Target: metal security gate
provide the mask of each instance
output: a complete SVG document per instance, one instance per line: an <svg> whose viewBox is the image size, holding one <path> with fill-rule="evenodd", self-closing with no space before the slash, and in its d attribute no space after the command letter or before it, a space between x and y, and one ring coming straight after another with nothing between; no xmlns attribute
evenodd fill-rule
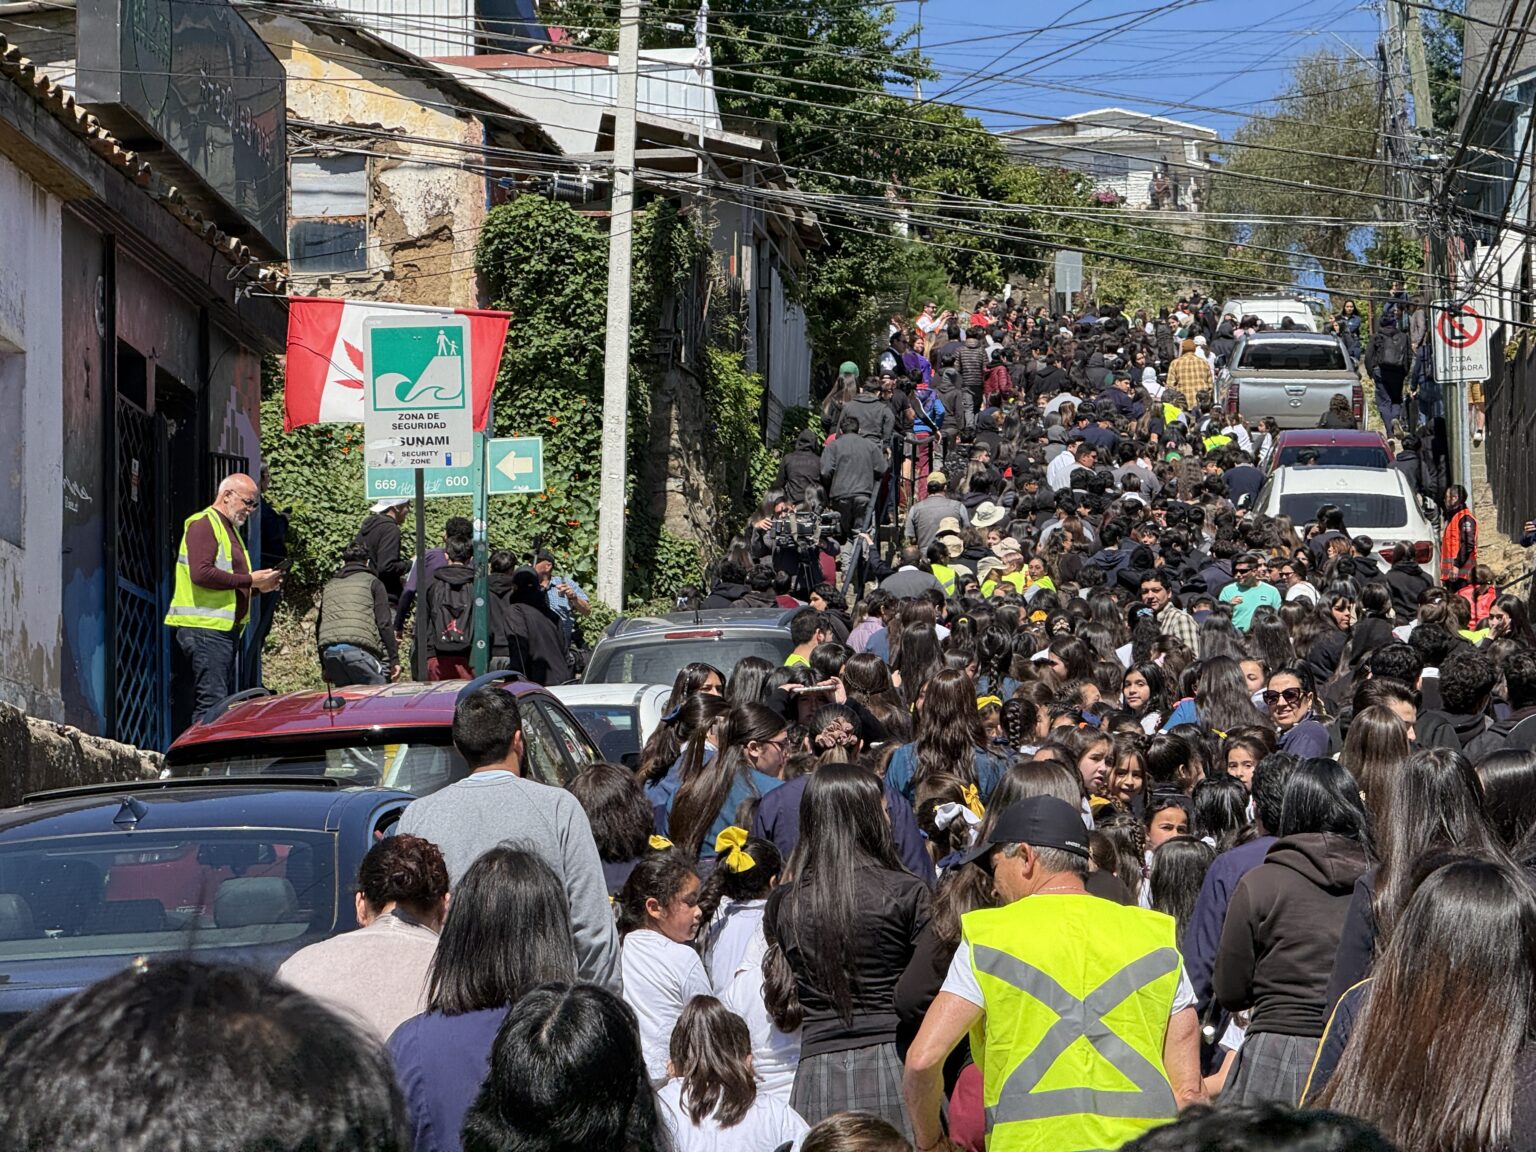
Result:
<svg viewBox="0 0 1536 1152"><path fill-rule="evenodd" d="M169 630L162 625L166 609L164 573L167 569L161 491L166 432L163 421L120 394L116 402L116 559L114 653L115 665L114 738L145 749L163 751L169 742L170 720L169 679Z"/></svg>

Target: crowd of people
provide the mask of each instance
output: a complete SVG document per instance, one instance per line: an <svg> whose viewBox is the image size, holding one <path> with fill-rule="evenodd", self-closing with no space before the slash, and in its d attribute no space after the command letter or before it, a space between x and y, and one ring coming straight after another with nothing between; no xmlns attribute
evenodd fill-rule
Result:
<svg viewBox="0 0 1536 1152"><path fill-rule="evenodd" d="M459 701L452 736L469 776L412 803L357 876L357 930L296 952L273 979L147 957L123 975L41 1010L0 1042L0 1148L210 1148L885 1152L1081 1148L1509 1150L1536 1148L1536 888L1536 641L1525 606L1480 565L1465 492L1448 485L1443 566L1427 572L1401 547L1383 558L1328 505L1302 525L1248 507L1273 437L1203 398L1226 320L1203 349L1192 329L1214 318L1198 297L1157 318L1096 315L1089 354L1021 361L985 343L1003 325L1029 336L1031 319L987 301L937 368L896 338L872 379L832 398L836 440L805 439L785 461L783 488L704 602L794 604L787 658L683 667L636 767L593 763L562 789L525 779L519 702L492 686ZM854 545L888 499L906 536L895 565ZM356 609L382 630L388 601L368 584ZM547 594L548 574L511 567L512 587ZM435 587L463 553L451 522ZM220 1108L224 1142L194 1142ZM970 455L954 494L941 462ZM976 431L939 413L965 412L974 381ZM1181 350L1161 368L1163 327ZM928 313L914 330L943 335Z"/></svg>

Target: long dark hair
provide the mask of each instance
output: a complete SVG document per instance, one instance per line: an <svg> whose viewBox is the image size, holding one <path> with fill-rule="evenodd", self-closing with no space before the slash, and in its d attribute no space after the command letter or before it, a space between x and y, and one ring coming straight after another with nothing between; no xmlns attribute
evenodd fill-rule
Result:
<svg viewBox="0 0 1536 1152"><path fill-rule="evenodd" d="M744 1119L758 1095L751 1059L752 1041L746 1022L712 996L694 996L682 1011L670 1036L669 1054L672 1073L682 1081L680 1100L684 1110L695 1125L712 1116L721 1129L733 1128Z"/></svg>
<svg viewBox="0 0 1536 1152"><path fill-rule="evenodd" d="M1486 812L1491 826L1518 862L1524 863L1536 856L1529 839L1536 831L1536 750L1504 749L1479 759L1476 769L1483 786Z"/></svg>
<svg viewBox="0 0 1536 1152"><path fill-rule="evenodd" d="M740 659L733 668L725 689L724 697L729 704L762 703L766 694L765 686L775 667L763 657L747 656Z"/></svg>
<svg viewBox="0 0 1536 1152"><path fill-rule="evenodd" d="M450 1016L511 1005L533 988L548 981L575 980L577 969L566 889L547 864L532 852L512 846L497 846L475 859L453 890L450 908L431 963L426 1000L429 1010Z"/></svg>
<svg viewBox="0 0 1536 1152"><path fill-rule="evenodd" d="M637 775L644 781L649 782L661 779L678 757L685 736L671 722L663 721L651 735L641 753ZM663 716L675 716L679 708L690 698L700 694L700 690L712 674L724 684L724 678L716 667L702 662L692 662L679 670L663 710Z"/></svg>
<svg viewBox="0 0 1536 1152"><path fill-rule="evenodd" d="M1509 636L1525 646L1536 648L1536 634L1531 625L1525 602L1518 597L1511 594L1505 593L1496 597L1491 607L1497 607L1511 617L1511 628Z"/></svg>
<svg viewBox="0 0 1536 1152"><path fill-rule="evenodd" d="M704 837L719 815L735 779L746 775L750 767L745 755L746 744L752 741L766 741L786 728L784 718L764 705L747 703L731 706L719 732L719 746L716 756L707 764L702 763L702 749L696 763L692 756L685 760L680 786L674 798L668 826L670 836L677 848L691 859L698 857Z"/></svg>
<svg viewBox="0 0 1536 1152"><path fill-rule="evenodd" d="M976 704L975 684L967 672L946 668L933 677L927 685L916 723L916 768L913 780L914 788L929 779L946 775L955 777L967 785L978 786L975 762L976 750L987 746L987 739Z"/></svg>
<svg viewBox="0 0 1536 1152"><path fill-rule="evenodd" d="M901 694L908 705L915 703L925 685L944 669L943 651L931 621L904 626L899 645L891 649L890 667L901 676Z"/></svg>
<svg viewBox="0 0 1536 1152"><path fill-rule="evenodd" d="M488 1074L466 1116L462 1133L463 1152L568 1152L572 1149L603 1149L615 1152L665 1152L670 1148L647 1075L634 1013L620 998L598 986L549 983L530 991L506 1016L491 1050Z"/></svg>
<svg viewBox="0 0 1536 1152"><path fill-rule="evenodd" d="M1300 834L1332 833L1358 842L1369 849L1371 841L1368 818L1360 798L1358 785L1347 769L1334 760L1316 757L1301 760L1287 780L1281 810L1280 825L1275 834L1281 838Z"/></svg>
<svg viewBox="0 0 1536 1152"><path fill-rule="evenodd" d="M1150 882L1151 908L1175 919L1177 937L1181 940L1190 922L1205 875L1217 851L1202 841L1189 836L1176 836L1164 842L1154 851Z"/></svg>
<svg viewBox="0 0 1536 1152"><path fill-rule="evenodd" d="M781 853L772 841L750 836L741 849L753 862L734 871L723 858L703 883L698 901L702 923L709 925L724 898L739 901L760 899L768 895L783 865Z"/></svg>
<svg viewBox="0 0 1536 1152"><path fill-rule="evenodd" d="M578 773L567 786L586 814L601 860L605 863L617 863L637 859L648 850L650 837L655 830L655 813L636 776L623 766L607 762L597 762Z"/></svg>
<svg viewBox="0 0 1536 1152"><path fill-rule="evenodd" d="M1502 849L1487 820L1482 783L1464 755L1456 751L1433 747L1412 752L1394 771L1381 773L1376 783L1382 793L1374 835L1379 862L1373 907L1378 928L1378 942L1387 941L1410 892L1413 869L1425 853L1434 850L1449 850L1493 857Z"/></svg>
<svg viewBox="0 0 1536 1152"><path fill-rule="evenodd" d="M1273 727L1273 722L1253 704L1239 661L1226 656L1215 656L1203 662L1198 676L1195 696L1196 710L1202 724L1213 732L1226 733L1238 728L1254 726Z"/></svg>
<svg viewBox="0 0 1536 1152"><path fill-rule="evenodd" d="M851 656L845 664L841 678L850 697L864 706L880 725L887 742L904 743L910 739L913 719L900 694L893 685L889 666L874 653L860 652Z"/></svg>
<svg viewBox="0 0 1536 1152"><path fill-rule="evenodd" d="M1536 896L1527 877L1510 864L1463 857L1441 865L1422 880L1403 911L1397 929L1375 963L1371 991L1336 1071L1316 1103L1373 1122L1400 1152L1478 1152L1509 1147L1516 1090L1516 1062L1532 1034L1532 997L1536 989Z"/></svg>
<svg viewBox="0 0 1536 1152"><path fill-rule="evenodd" d="M1155 714L1166 719L1170 711L1166 678L1161 666L1151 661L1135 663L1125 671L1127 676L1133 672L1141 676L1147 684L1149 692L1149 703L1141 710L1131 710L1133 715L1139 719L1148 715Z"/></svg>
<svg viewBox="0 0 1536 1152"><path fill-rule="evenodd" d="M1365 795L1368 808L1379 819L1382 794L1410 751L1407 727L1396 713L1384 705L1373 705L1360 710L1351 721L1339 761L1352 772Z"/></svg>
<svg viewBox="0 0 1536 1152"><path fill-rule="evenodd" d="M784 897L783 916L791 938L805 958L810 979L828 996L845 1022L851 1022L855 958L865 944L858 925L867 918L867 882L860 873L869 867L900 871L901 866L894 849L889 821L884 813L882 784L872 773L854 765L828 765L819 769L811 778L802 799L800 837L787 868L793 878Z"/></svg>
<svg viewBox="0 0 1536 1152"><path fill-rule="evenodd" d="M1249 793L1241 781L1223 772L1214 777L1198 782L1193 790L1194 827L1197 835L1210 837L1215 843L1216 852L1225 851L1236 845L1248 825L1247 812Z"/></svg>

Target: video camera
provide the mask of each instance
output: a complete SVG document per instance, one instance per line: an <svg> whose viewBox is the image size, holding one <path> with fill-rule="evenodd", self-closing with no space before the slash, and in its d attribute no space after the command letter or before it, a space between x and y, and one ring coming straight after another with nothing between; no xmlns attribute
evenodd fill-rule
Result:
<svg viewBox="0 0 1536 1152"><path fill-rule="evenodd" d="M823 539L835 538L841 524L840 516L833 511L798 510L777 516L773 519L772 530L775 547L808 550L816 548Z"/></svg>

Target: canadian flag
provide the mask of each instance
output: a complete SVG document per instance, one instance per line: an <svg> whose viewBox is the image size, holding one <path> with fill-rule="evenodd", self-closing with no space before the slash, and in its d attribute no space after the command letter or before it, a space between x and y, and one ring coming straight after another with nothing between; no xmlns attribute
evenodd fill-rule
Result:
<svg viewBox="0 0 1536 1152"><path fill-rule="evenodd" d="M470 317L472 389L475 431L485 430L493 387L498 373L511 313L486 310L434 308L329 298L291 297L286 344L285 425L287 431L313 423L362 423L365 416L363 334L365 320L371 317L416 314L428 322L433 316L460 315Z"/></svg>

